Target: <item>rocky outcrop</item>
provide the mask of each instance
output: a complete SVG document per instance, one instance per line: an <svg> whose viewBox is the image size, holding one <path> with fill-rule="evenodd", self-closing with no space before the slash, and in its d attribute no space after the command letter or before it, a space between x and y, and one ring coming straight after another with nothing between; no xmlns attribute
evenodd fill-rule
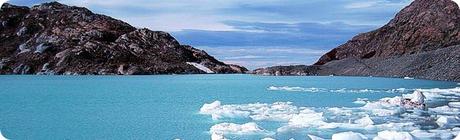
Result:
<svg viewBox="0 0 460 140"><path fill-rule="evenodd" d="M6 3L1 7L0 16L0 74L119 74L183 74L206 73L187 62L201 64L216 73L243 73L248 70L243 67L226 64L217 60L205 52L186 45L182 45L166 32L154 31L147 29L137 29L122 21L106 16L93 13L85 8L64 5L56 2L52 2L30 7L16 6Z"/></svg>
<svg viewBox="0 0 460 140"><path fill-rule="evenodd" d="M346 43L332 50L324 55L312 66L302 66L310 69L305 72L309 75L336 75L359 76L407 77L413 77L425 79L440 80L460 81L460 40L460 10L457 4L450 0L416 0L398 13L394 19L384 26L376 30L358 35ZM276 75L277 67L259 69L254 72L264 75L263 71L276 71L267 74ZM291 76L292 72L281 72Z"/></svg>

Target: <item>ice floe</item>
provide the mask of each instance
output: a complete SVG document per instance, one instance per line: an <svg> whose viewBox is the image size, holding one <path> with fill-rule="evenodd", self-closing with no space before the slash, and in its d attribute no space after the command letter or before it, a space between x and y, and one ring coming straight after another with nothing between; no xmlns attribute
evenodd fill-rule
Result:
<svg viewBox="0 0 460 140"><path fill-rule="evenodd" d="M312 140L325 140L323 138L313 135L307 135L309 139L310 138Z"/></svg>
<svg viewBox="0 0 460 140"><path fill-rule="evenodd" d="M362 134L353 132L349 131L351 132L343 132L332 135L332 140L367 140L368 138Z"/></svg>
<svg viewBox="0 0 460 140"><path fill-rule="evenodd" d="M288 135L295 134L304 134L304 139L364 139L387 140L436 139L451 139L456 137L460 132L460 88L444 89L435 89L416 89L410 94L404 94L400 96L383 98L375 101L367 99L357 99L362 106L358 107L311 107L297 106L290 102L261 103L243 104L223 104L219 101L205 104L200 108L200 114L209 115L213 119L219 122L225 121L225 123L219 123L215 125L209 130L213 137L218 134L224 138L229 134L245 135L256 134L266 134L261 138L287 139L290 137L279 137L284 134ZM305 90L300 87L269 87L269 90L311 91L314 89L309 89ZM275 128L263 129L257 124L266 122L276 122L280 125ZM235 119L242 119L249 122L241 124L230 123Z"/></svg>
<svg viewBox="0 0 460 140"><path fill-rule="evenodd" d="M9 140L4 136L3 135L0 130L0 140Z"/></svg>
<svg viewBox="0 0 460 140"><path fill-rule="evenodd" d="M449 107L456 108L460 108L460 102L449 102L448 105Z"/></svg>
<svg viewBox="0 0 460 140"><path fill-rule="evenodd" d="M460 118L459 120L458 116L443 116L445 115L441 116L436 120L436 123L441 127L457 126L460 126Z"/></svg>
<svg viewBox="0 0 460 140"><path fill-rule="evenodd" d="M201 64L193 62L187 62L187 64L191 65L202 71L206 72L207 73L213 73L215 72L205 66Z"/></svg>
<svg viewBox="0 0 460 140"><path fill-rule="evenodd" d="M228 139L224 137L223 133L211 133L211 140L228 140Z"/></svg>
<svg viewBox="0 0 460 140"><path fill-rule="evenodd" d="M241 124L229 123L223 123L217 124L211 127L210 129L210 133L213 134L234 134L239 135L258 134L263 134L267 133L267 131L259 127L256 123L252 122L248 122L250 123Z"/></svg>
<svg viewBox="0 0 460 140"><path fill-rule="evenodd" d="M412 140L414 139L412 135L410 133L406 132L387 131L381 131L383 132L378 132L377 138L376 136L374 139L375 140Z"/></svg>
<svg viewBox="0 0 460 140"><path fill-rule="evenodd" d="M365 104L369 102L369 99L365 98L357 98L356 101L355 101L352 103L359 104Z"/></svg>
<svg viewBox="0 0 460 140"><path fill-rule="evenodd" d="M300 110L298 107L291 105L291 102L279 102L271 104L267 104L257 103L253 104L235 105L221 105L221 101L216 101L209 104L205 104L200 110L201 114L211 115L213 120L218 120L224 118L250 118L259 121L263 120L280 121L284 121L286 122L294 116L292 115L298 114Z"/></svg>
<svg viewBox="0 0 460 140"><path fill-rule="evenodd" d="M413 80L415 78L409 77L405 77L402 79L409 80Z"/></svg>
<svg viewBox="0 0 460 140"><path fill-rule="evenodd" d="M415 90L413 89L400 88L392 89L349 89L345 88L335 89L322 88L310 87L300 87L282 86L269 86L267 89L267 90L272 91L283 91L296 92L300 92L315 93L322 92L341 93L403 93Z"/></svg>

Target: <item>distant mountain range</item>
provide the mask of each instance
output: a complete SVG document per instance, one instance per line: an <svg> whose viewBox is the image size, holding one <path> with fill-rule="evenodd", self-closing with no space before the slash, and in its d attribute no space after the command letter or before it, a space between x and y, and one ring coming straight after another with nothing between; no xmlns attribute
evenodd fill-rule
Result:
<svg viewBox="0 0 460 140"><path fill-rule="evenodd" d="M460 10L458 5L454 2L450 0L415 0L396 15L389 23L378 29L370 32L359 34L346 43L332 50L321 57L314 65L308 66L280 66L257 69L253 73L265 75L333 75L356 76L408 77L437 80L460 81Z"/></svg>
<svg viewBox="0 0 460 140"><path fill-rule="evenodd" d="M65 74L69 75L92 74L100 75L115 74L131 75L136 74L188 74L211 73L245 73L247 69L240 66L226 64L217 60L205 52L186 45L181 45L169 33L158 31L152 31L148 29L137 29L122 21L106 16L93 13L85 8L64 5L57 2L52 2L30 7L17 6L6 3L2 5L0 13L0 74Z"/></svg>

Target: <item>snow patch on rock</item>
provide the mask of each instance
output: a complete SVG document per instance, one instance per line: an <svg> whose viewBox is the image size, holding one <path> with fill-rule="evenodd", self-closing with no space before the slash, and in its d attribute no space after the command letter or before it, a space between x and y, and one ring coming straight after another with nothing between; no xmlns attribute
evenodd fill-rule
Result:
<svg viewBox="0 0 460 140"><path fill-rule="evenodd" d="M207 73L215 73L215 72L203 65L198 63L192 62L187 62L187 64L191 65L197 68L198 69L203 71Z"/></svg>

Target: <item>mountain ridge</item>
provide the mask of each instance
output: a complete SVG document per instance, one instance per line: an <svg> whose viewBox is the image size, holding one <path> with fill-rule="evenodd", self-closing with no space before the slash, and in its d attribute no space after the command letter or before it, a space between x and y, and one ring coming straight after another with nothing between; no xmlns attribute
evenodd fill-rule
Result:
<svg viewBox="0 0 460 140"><path fill-rule="evenodd" d="M187 45L182 45L168 33L160 31L152 31L146 28L138 29L122 21L104 15L96 14L85 8L65 5L57 2L50 2L31 7L17 6L6 3L2 5L0 13L0 74L97 74L101 75L112 74L122 74L126 75L141 74L194 74L209 73L189 63L195 63L201 66L209 68L214 73L244 73L248 70L241 66L225 64L219 61L205 52Z"/></svg>
<svg viewBox="0 0 460 140"><path fill-rule="evenodd" d="M459 43L460 45L460 10L457 4L450 0L415 0L411 4L400 11L389 23L378 29L366 33L362 33L354 37L350 40L334 49L324 55L312 66L301 66L273 67L257 69L253 73L265 75L333 75L356 76L406 77L412 77L424 79L437 80L460 81L460 58L459 54L460 50Z"/></svg>

